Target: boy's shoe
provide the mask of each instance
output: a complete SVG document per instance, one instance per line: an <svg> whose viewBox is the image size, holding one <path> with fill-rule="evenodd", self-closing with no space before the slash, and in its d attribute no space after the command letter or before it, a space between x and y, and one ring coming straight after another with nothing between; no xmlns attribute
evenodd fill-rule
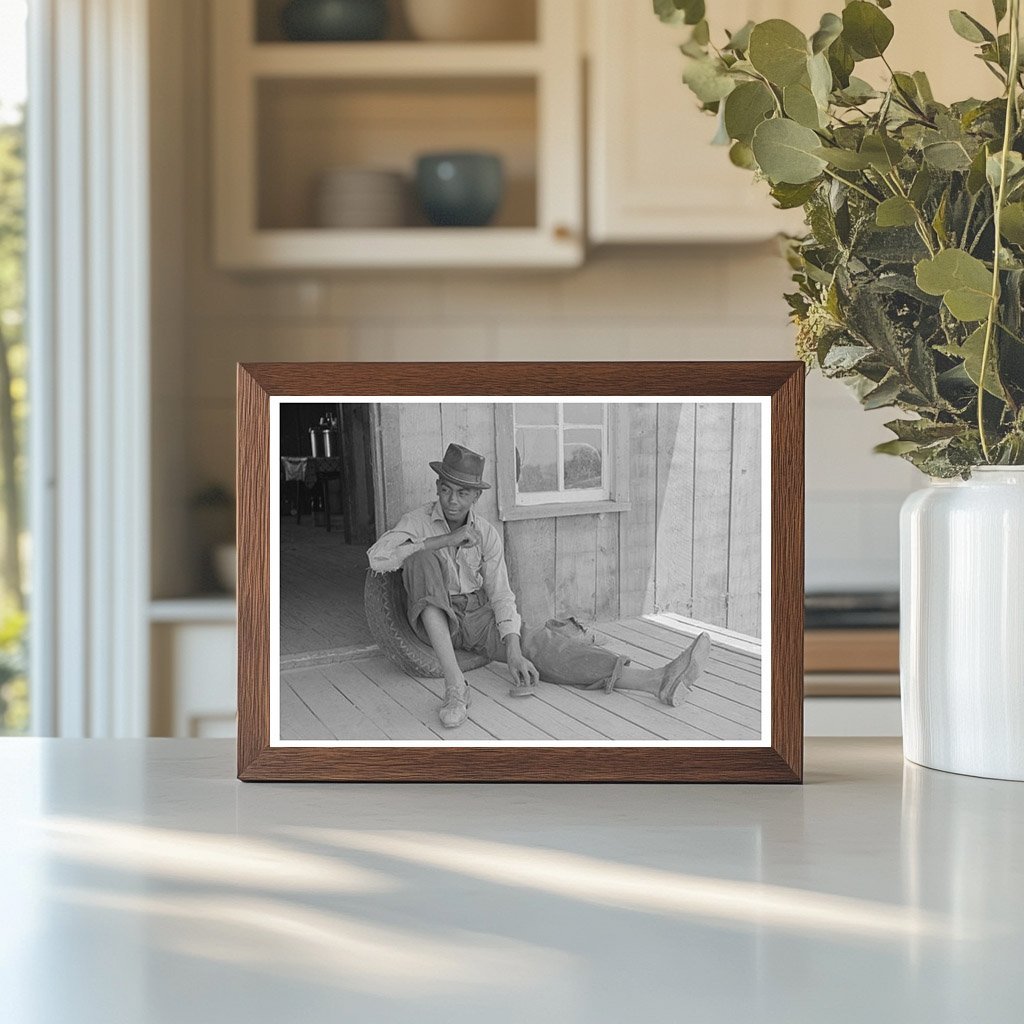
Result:
<svg viewBox="0 0 1024 1024"><path fill-rule="evenodd" d="M439 717L442 725L447 728L457 728L465 722L468 714L468 708L471 702L471 688L465 678L461 688L452 687L446 684L444 701L439 710Z"/></svg>
<svg viewBox="0 0 1024 1024"><path fill-rule="evenodd" d="M565 619L550 619L544 624L549 630L567 638L594 645L603 646L607 642L605 638L596 634L588 627L582 623L574 616L570 616Z"/></svg>
<svg viewBox="0 0 1024 1024"><path fill-rule="evenodd" d="M659 691L659 698L663 703L675 707L688 694L697 678L701 675L709 658L712 645L708 632L702 632L686 650L666 666L664 680Z"/></svg>

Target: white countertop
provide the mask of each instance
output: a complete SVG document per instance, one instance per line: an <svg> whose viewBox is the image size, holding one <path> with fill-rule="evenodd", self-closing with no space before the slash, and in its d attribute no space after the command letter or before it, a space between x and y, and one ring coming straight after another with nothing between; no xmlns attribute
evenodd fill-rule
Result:
<svg viewBox="0 0 1024 1024"><path fill-rule="evenodd" d="M941 774L902 762L898 740L809 740L805 786L245 785L235 782L231 741L0 740L1 1017L11 1024L163 1024L167 1022L517 1022L815 1022L1017 1022L1024 1014L1024 785Z"/></svg>

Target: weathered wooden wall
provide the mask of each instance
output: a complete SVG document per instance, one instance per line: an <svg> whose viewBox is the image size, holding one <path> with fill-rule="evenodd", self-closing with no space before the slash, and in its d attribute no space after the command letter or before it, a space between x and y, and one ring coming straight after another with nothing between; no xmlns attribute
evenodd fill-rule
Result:
<svg viewBox="0 0 1024 1024"><path fill-rule="evenodd" d="M584 620L612 621L654 611L671 611L754 636L760 635L760 407L754 404L631 404L630 512L545 518L505 523L504 532L509 573L526 622L573 614ZM381 418L386 526L393 526L404 511L433 497L436 477L429 466L453 440L482 453L486 459L485 480L492 485L481 497L477 510L498 524L494 464L494 406L481 403L383 404Z"/></svg>

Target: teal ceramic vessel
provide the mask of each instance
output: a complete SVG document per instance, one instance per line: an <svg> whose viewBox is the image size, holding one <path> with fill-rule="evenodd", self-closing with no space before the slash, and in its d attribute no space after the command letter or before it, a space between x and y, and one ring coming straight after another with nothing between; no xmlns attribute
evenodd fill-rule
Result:
<svg viewBox="0 0 1024 1024"><path fill-rule="evenodd" d="M294 41L368 41L382 38L387 28L387 0L290 0L281 13L282 30L287 39Z"/></svg>
<svg viewBox="0 0 1024 1024"><path fill-rule="evenodd" d="M430 223L436 226L469 227L485 226L492 220L499 208L504 195L504 172L501 158L493 154L477 152L448 152L427 154L418 158L416 172L416 189L422 207Z"/></svg>

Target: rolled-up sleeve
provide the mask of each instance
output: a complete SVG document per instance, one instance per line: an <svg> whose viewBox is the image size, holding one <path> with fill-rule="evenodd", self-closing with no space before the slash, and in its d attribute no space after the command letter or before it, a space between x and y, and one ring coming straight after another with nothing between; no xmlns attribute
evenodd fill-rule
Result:
<svg viewBox="0 0 1024 1024"><path fill-rule="evenodd" d="M405 559L423 548L423 542L418 537L417 523L411 514L406 514L394 528L383 534L367 552L370 569L381 572L398 571Z"/></svg>
<svg viewBox="0 0 1024 1024"><path fill-rule="evenodd" d="M482 556L482 573L485 591L492 607L499 633L503 640L508 635L521 633L521 618L517 610L515 598L511 588L505 562L502 542L495 528L491 528L483 533Z"/></svg>

